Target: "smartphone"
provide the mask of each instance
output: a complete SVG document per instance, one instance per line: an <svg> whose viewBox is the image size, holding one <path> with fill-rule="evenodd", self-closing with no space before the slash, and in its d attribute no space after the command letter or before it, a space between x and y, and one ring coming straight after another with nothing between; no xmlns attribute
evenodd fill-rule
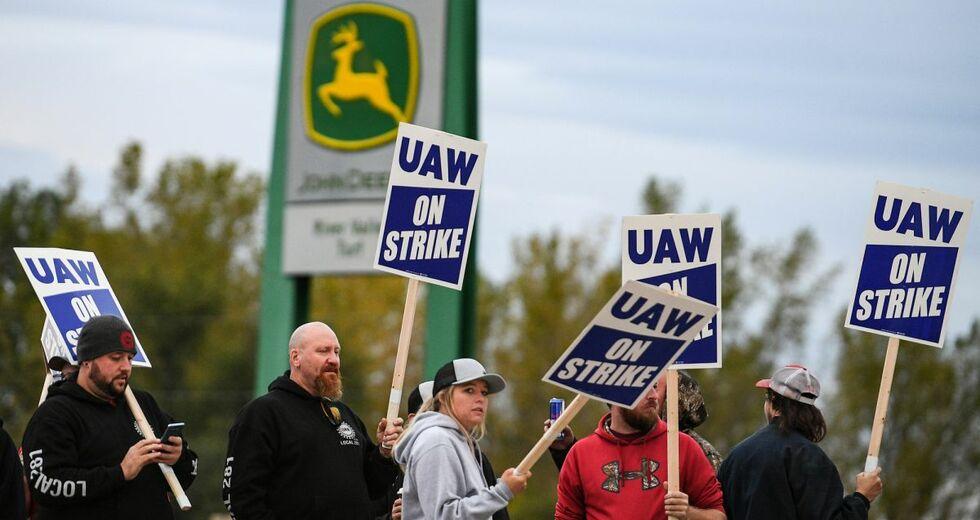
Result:
<svg viewBox="0 0 980 520"><path fill-rule="evenodd" d="M160 438L163 443L170 444L169 439L172 436L182 437L185 424L186 423L180 422L176 423L170 423Z"/></svg>

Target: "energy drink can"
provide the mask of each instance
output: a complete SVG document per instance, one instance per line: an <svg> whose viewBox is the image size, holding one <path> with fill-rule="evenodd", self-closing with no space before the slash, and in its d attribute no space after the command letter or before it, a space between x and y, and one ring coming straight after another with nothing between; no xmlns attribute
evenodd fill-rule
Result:
<svg viewBox="0 0 980 520"><path fill-rule="evenodd" d="M556 421L564 411L565 403L563 399L557 398L551 398L549 404L550 414L550 418L552 422ZM562 431L556 438L556 440L564 440L564 434Z"/></svg>

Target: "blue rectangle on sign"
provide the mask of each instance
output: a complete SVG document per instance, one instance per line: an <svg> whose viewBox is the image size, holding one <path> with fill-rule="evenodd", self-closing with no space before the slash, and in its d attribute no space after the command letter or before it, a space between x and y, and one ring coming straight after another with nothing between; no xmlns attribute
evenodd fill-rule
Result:
<svg viewBox="0 0 980 520"><path fill-rule="evenodd" d="M116 304L110 289L94 289L62 293L44 297L44 301L59 332L62 336L74 359L78 359L76 349L78 341L78 334L85 323L92 317L102 315L113 315L122 318L122 313ZM133 360L135 362L146 362L146 358L141 349L137 349L137 353Z"/></svg>
<svg viewBox="0 0 980 520"><path fill-rule="evenodd" d="M562 365L547 377L549 381L567 388L628 407L632 405L659 375L674 355L684 346L685 342L679 339L661 338L636 334L597 325L593 325L571 348L563 357Z"/></svg>
<svg viewBox="0 0 980 520"><path fill-rule="evenodd" d="M718 305L717 296L717 264L710 264L704 266L646 278L639 280L644 283L659 286L668 290L673 290L691 297L713 305ZM711 364L719 362L719 356L717 328L718 316L716 314L674 363L678 365L691 364Z"/></svg>
<svg viewBox="0 0 980 520"><path fill-rule="evenodd" d="M935 343L940 340L958 252L958 247L876 245L870 244L866 247L848 323L860 327Z"/></svg>
<svg viewBox="0 0 980 520"><path fill-rule="evenodd" d="M474 191L469 190L396 186L391 186L388 208L383 225L377 263L383 266L457 285L462 278L463 261L468 245L470 216L474 202Z"/></svg>

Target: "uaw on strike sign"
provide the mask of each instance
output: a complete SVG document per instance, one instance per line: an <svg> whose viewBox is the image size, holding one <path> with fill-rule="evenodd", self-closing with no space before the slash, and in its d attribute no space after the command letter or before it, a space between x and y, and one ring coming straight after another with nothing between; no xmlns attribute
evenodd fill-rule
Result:
<svg viewBox="0 0 980 520"><path fill-rule="evenodd" d="M623 218L622 233L622 281L636 280L663 288L720 307L721 297L721 217L717 214L666 214L659 215L628 216ZM696 336L690 345L677 360L676 364L685 368L720 368L722 364L722 314L720 310Z"/></svg>
<svg viewBox="0 0 980 520"><path fill-rule="evenodd" d="M485 162L486 143L401 122L397 135L380 238L374 268L459 290L462 285Z"/></svg>
<svg viewBox="0 0 980 520"><path fill-rule="evenodd" d="M875 191L871 221L868 226L863 258L853 298L849 304L845 326L851 328L939 347L943 345L949 302L951 298L960 256L972 210L972 201L932 191L878 181Z"/></svg>
<svg viewBox="0 0 980 520"><path fill-rule="evenodd" d="M717 312L716 307L685 296L674 295L656 286L630 280L620 288L543 377L545 381L608 403L633 409L666 368L671 365Z"/></svg>
<svg viewBox="0 0 980 520"><path fill-rule="evenodd" d="M78 336L83 326L90 318L101 315L115 315L129 323L94 253L54 248L14 248L16 253L30 281L46 312L49 321L42 336L46 354L67 351L71 364L77 364L77 351ZM138 339L133 335L137 350L132 365L149 367L150 363ZM51 342L62 342L59 346L52 345Z"/></svg>

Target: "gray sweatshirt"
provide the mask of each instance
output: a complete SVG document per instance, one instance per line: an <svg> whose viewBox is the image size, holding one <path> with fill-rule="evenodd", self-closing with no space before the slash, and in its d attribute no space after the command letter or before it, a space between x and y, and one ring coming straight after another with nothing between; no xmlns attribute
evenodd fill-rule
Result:
<svg viewBox="0 0 980 520"><path fill-rule="evenodd" d="M486 482L479 462L467 443L464 435L451 417L438 412L425 412L415 417L411 426L396 446L394 452L395 460L405 467L402 499L403 517L408 520L424 519L428 520L469 519L489 520L493 513L507 506L514 495L500 478L491 486Z"/></svg>

